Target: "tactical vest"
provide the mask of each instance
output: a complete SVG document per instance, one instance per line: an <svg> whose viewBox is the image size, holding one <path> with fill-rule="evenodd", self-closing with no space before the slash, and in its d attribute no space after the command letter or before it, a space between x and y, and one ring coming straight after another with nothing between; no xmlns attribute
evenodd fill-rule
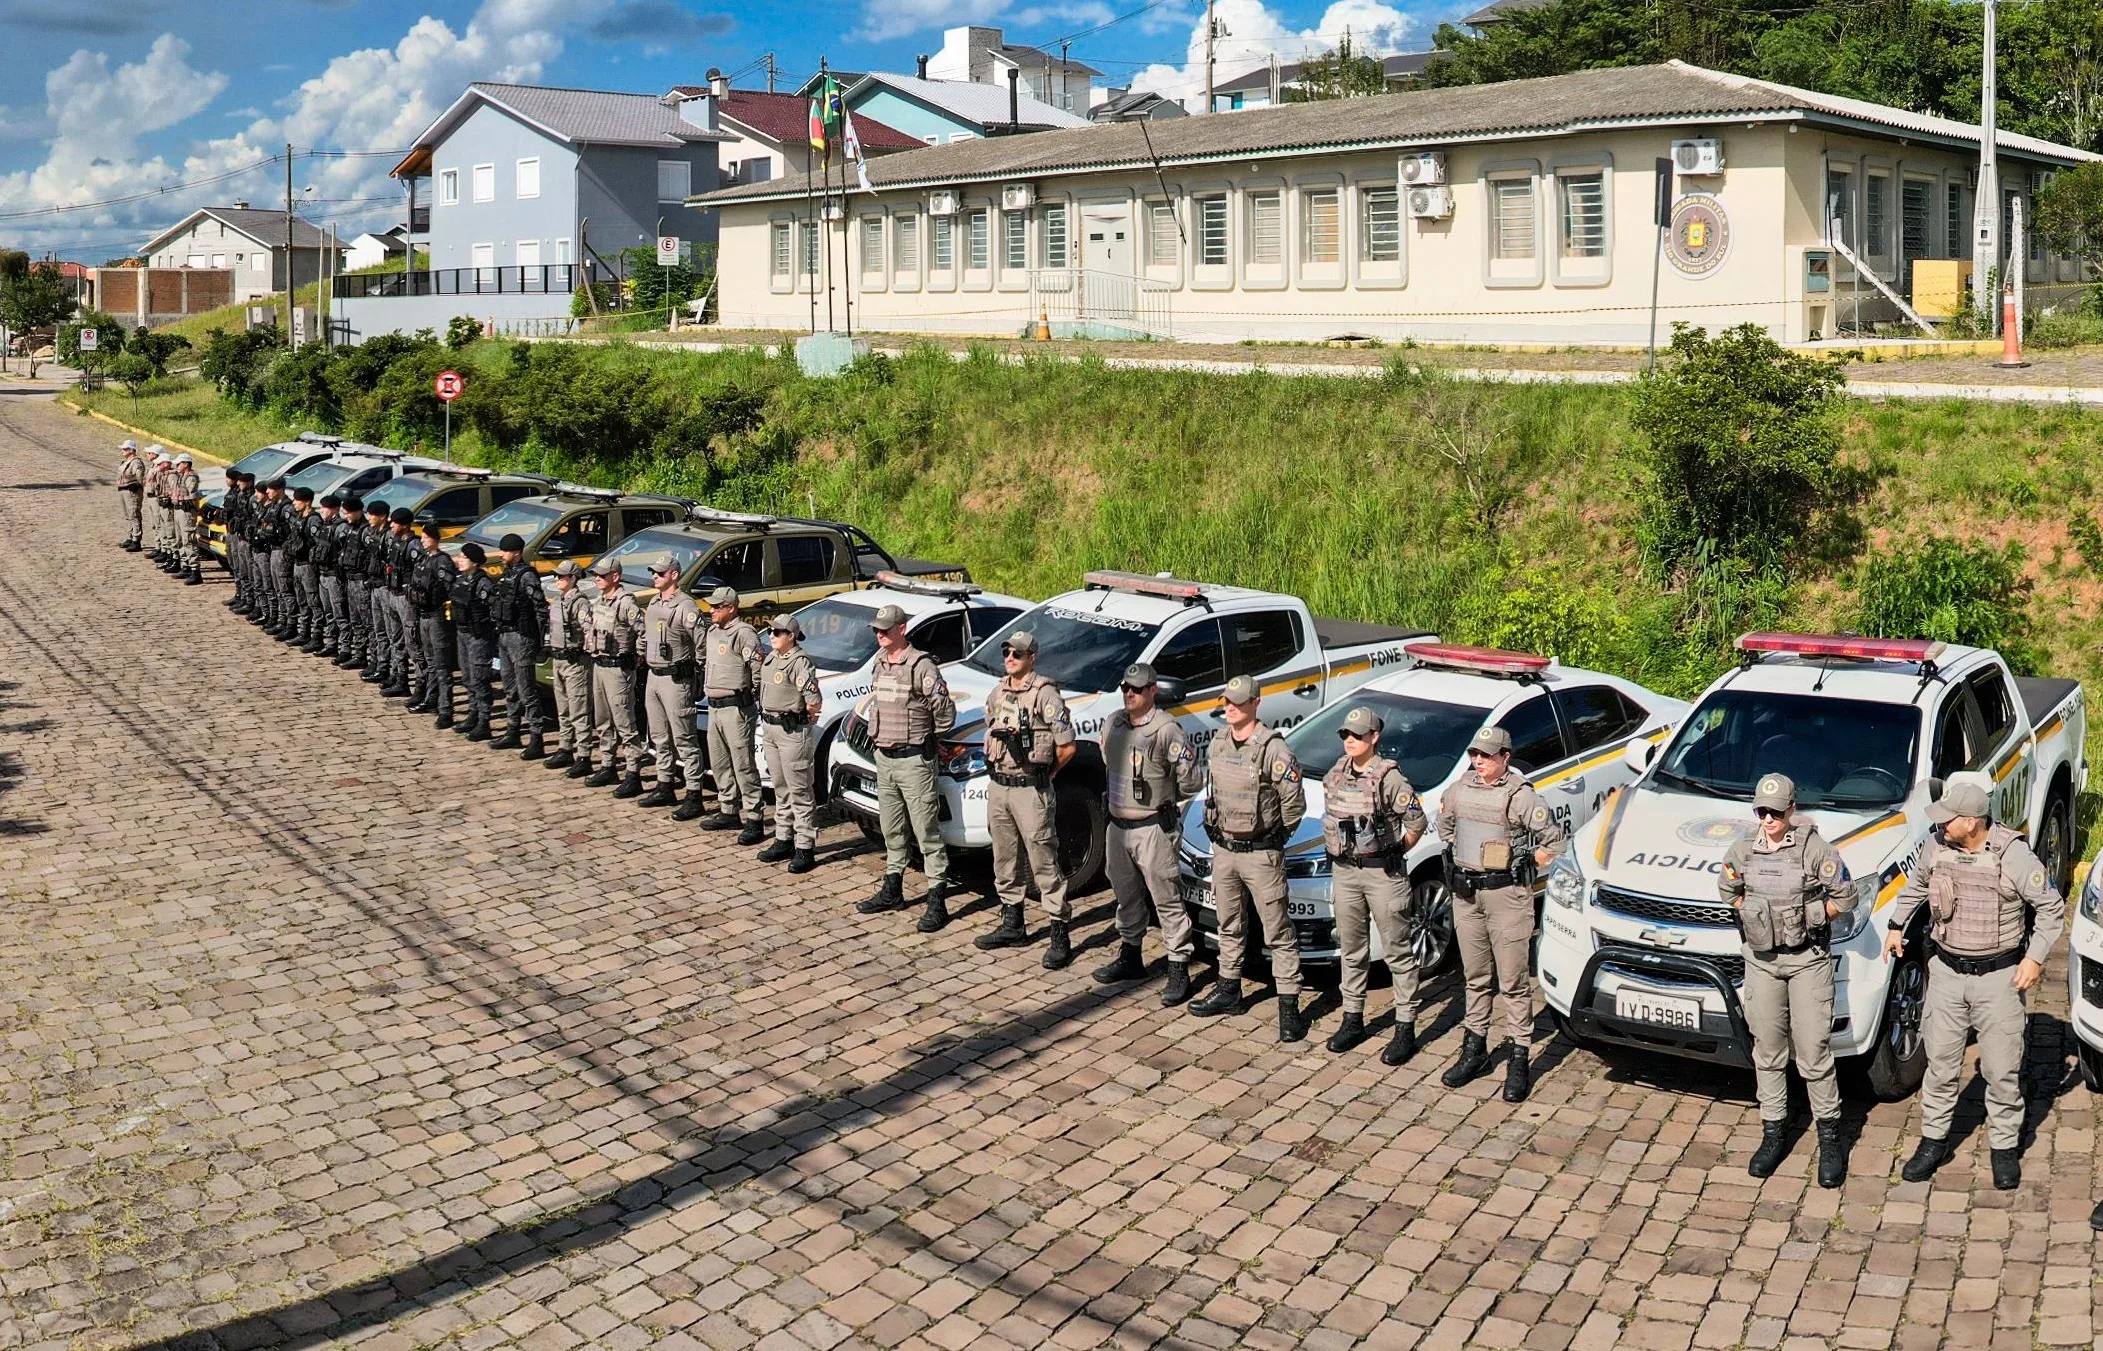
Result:
<svg viewBox="0 0 2103 1351"><path fill-rule="evenodd" d="M175 477L172 494L176 500L178 509L187 512L194 511L200 487L199 477L193 472L179 472Z"/></svg>
<svg viewBox="0 0 2103 1351"><path fill-rule="evenodd" d="M575 590L565 593L559 590L547 601L547 645L558 653L583 647L589 623L588 607L581 623L572 623L572 608L580 598Z"/></svg>
<svg viewBox="0 0 2103 1351"><path fill-rule="evenodd" d="M1472 771L1446 790L1443 803L1453 811L1455 819L1454 861L1457 866L1471 871L1504 872L1523 848L1525 838L1510 820L1510 803L1526 782L1521 774L1510 770L1498 785L1485 785Z"/></svg>
<svg viewBox="0 0 2103 1351"><path fill-rule="evenodd" d="M892 662L880 654L875 662L873 685L867 716L870 735L877 747L893 749L924 744L935 736L934 712L917 691L924 669L934 668L932 658L917 649L908 649L905 660Z"/></svg>
<svg viewBox="0 0 2103 1351"><path fill-rule="evenodd" d="M990 767L1005 773L1020 772L1029 767L1049 767L1057 754L1051 727L1042 725L1034 713L1043 697L1041 691L1053 687L1048 678L1033 673L1024 690L1012 690L1005 680L997 684L986 700L987 734L984 750Z"/></svg>
<svg viewBox="0 0 2103 1351"><path fill-rule="evenodd" d="M634 635L631 621L622 612L621 602L629 599L617 591L611 599L600 595L590 602L590 650L594 656L613 659L634 652Z"/></svg>
<svg viewBox="0 0 2103 1351"><path fill-rule="evenodd" d="M1400 846L1406 833L1402 820L1383 800L1382 788L1389 773L1400 773L1394 761L1375 754L1361 771L1354 770L1348 758L1342 756L1324 777L1325 800L1323 822L1324 843L1332 858L1382 859Z"/></svg>
<svg viewBox="0 0 2103 1351"><path fill-rule="evenodd" d="M362 526L345 518L338 524L338 538L336 559L339 570L346 578L361 577L364 572L365 533Z"/></svg>
<svg viewBox="0 0 2103 1351"><path fill-rule="evenodd" d="M1796 834L1784 847L1769 851L1750 848L1738 868L1746 890L1739 907L1739 919L1748 945L1757 952L1800 947L1811 937L1806 904L1823 896L1823 885L1809 868L1806 853L1812 830L1798 826Z"/></svg>
<svg viewBox="0 0 2103 1351"><path fill-rule="evenodd" d="M298 562L309 561L312 545L311 527L309 521L315 516L314 512L301 513L294 506L283 520L284 530L284 546L292 559Z"/></svg>
<svg viewBox="0 0 2103 1351"><path fill-rule="evenodd" d="M1177 724L1175 719L1157 707L1144 726L1134 727L1122 711L1112 716L1103 746L1108 780L1107 803L1112 814L1131 820L1161 811L1175 802L1177 787L1167 748Z"/></svg>
<svg viewBox="0 0 2103 1351"><path fill-rule="evenodd" d="M335 562L338 543L338 523L317 515L310 517L309 559L319 567L325 569L332 568Z"/></svg>
<svg viewBox="0 0 2103 1351"><path fill-rule="evenodd" d="M1938 844L1928 884L1931 918L1930 935L1937 946L1961 957L1993 957L2009 951L2025 940L2026 905L2005 867L2007 848L2019 835L2007 826L1991 826L1985 846L1975 852Z"/></svg>
<svg viewBox="0 0 2103 1351"><path fill-rule="evenodd" d="M651 665L671 665L694 660L691 625L676 622L688 608L680 603L686 598L675 591L670 599L660 598L651 600L645 613L646 633L646 660Z"/></svg>
<svg viewBox="0 0 2103 1351"><path fill-rule="evenodd" d="M763 661L759 700L762 712L779 714L804 711L807 707L805 685L811 667L807 655L799 648L792 648L786 653L769 652Z"/></svg>
<svg viewBox="0 0 2103 1351"><path fill-rule="evenodd" d="M1265 765L1287 754L1281 734L1270 727L1262 727L1246 741L1236 746L1230 732L1222 731L1213 736L1208 753L1211 788L1208 800L1218 828L1239 839L1273 835L1283 827L1280 798L1276 786L1265 777Z"/></svg>
<svg viewBox="0 0 2103 1351"><path fill-rule="evenodd" d="M760 645L757 633L745 620L735 619L727 625L711 625L705 643L704 691L710 699L735 698L754 694L752 673L747 655Z"/></svg>
<svg viewBox="0 0 2103 1351"><path fill-rule="evenodd" d="M390 531L387 549L388 562L387 585L391 592L406 593L414 577L420 554L408 536L395 537Z"/></svg>

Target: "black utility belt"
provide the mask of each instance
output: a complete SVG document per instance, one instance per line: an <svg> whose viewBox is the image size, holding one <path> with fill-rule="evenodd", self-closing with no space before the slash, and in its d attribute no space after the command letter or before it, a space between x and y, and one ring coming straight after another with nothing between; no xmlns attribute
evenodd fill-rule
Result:
<svg viewBox="0 0 2103 1351"><path fill-rule="evenodd" d="M588 657L589 653L585 649L579 648L559 648L552 651L552 657L560 659L579 659Z"/></svg>
<svg viewBox="0 0 2103 1351"><path fill-rule="evenodd" d="M1158 813L1147 817L1132 819L1110 816L1108 820L1109 825L1120 829L1157 828L1167 829L1171 821L1166 814Z"/></svg>
<svg viewBox="0 0 2103 1351"><path fill-rule="evenodd" d="M1518 879L1508 870L1491 872L1457 869L1458 876L1473 890L1500 889L1519 885Z"/></svg>
<svg viewBox="0 0 2103 1351"><path fill-rule="evenodd" d="M1242 854L1283 850L1283 842L1271 837L1239 838L1223 834L1215 838L1216 847L1227 852Z"/></svg>
<svg viewBox="0 0 2103 1351"><path fill-rule="evenodd" d="M1332 866L1364 869L1371 868L1385 868L1389 866L1391 855L1384 854L1374 855L1341 855L1332 858Z"/></svg>
<svg viewBox="0 0 2103 1351"><path fill-rule="evenodd" d="M886 758L895 759L922 757L932 757L933 749L924 743L913 743L907 745L888 747L880 746L875 748L877 754Z"/></svg>
<svg viewBox="0 0 2103 1351"><path fill-rule="evenodd" d="M808 717L800 711L762 711L759 716L763 722L769 725L792 731L804 730L811 725Z"/></svg>
<svg viewBox="0 0 2103 1351"><path fill-rule="evenodd" d="M670 665L649 664L648 670L651 675L671 677L679 668L678 664Z"/></svg>
<svg viewBox="0 0 2103 1351"><path fill-rule="evenodd" d="M751 708L755 702L752 694L746 693L722 695L705 694L708 704L712 707L735 708Z"/></svg>
<svg viewBox="0 0 2103 1351"><path fill-rule="evenodd" d="M1959 974L1970 976L1986 975L2016 966L2024 959L2024 949L2020 946L2003 953L1988 957L1968 957L1957 955L1939 947L1935 951L1936 958Z"/></svg>
<svg viewBox="0 0 2103 1351"><path fill-rule="evenodd" d="M625 658L618 655L612 656L596 655L591 658L595 665L603 667L621 667Z"/></svg>
<svg viewBox="0 0 2103 1351"><path fill-rule="evenodd" d="M1009 772L989 771L989 776L995 784L1010 788L1040 788L1048 785L1050 775L1045 769L1036 771L1017 773Z"/></svg>
<svg viewBox="0 0 2103 1351"><path fill-rule="evenodd" d="M1813 938L1796 945L1775 947L1770 949L1751 949L1754 957L1762 960L1780 956L1796 955L1812 951L1824 952L1829 950L1829 943L1823 939Z"/></svg>
<svg viewBox="0 0 2103 1351"><path fill-rule="evenodd" d="M143 495L143 489L142 485L134 484L122 484L117 486L120 491Z"/></svg>

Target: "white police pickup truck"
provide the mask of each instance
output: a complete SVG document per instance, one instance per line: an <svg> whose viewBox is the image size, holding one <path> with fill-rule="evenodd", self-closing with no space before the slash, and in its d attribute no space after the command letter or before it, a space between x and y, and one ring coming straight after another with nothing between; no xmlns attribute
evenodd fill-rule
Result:
<svg viewBox="0 0 2103 1351"><path fill-rule="evenodd" d="M2091 864L2077 900L2069 898L2069 958L2068 965L2070 1022L2075 1033L2077 1056L2085 1084L2091 1093L2103 1093L2103 890L2098 890L2103 881L2103 856Z"/></svg>
<svg viewBox="0 0 2103 1351"><path fill-rule="evenodd" d="M949 848L989 849L983 700L1004 674L1000 642L1010 630L1029 628L1040 642L1037 671L1059 685L1072 714L1080 752L1056 778L1056 825L1065 872L1076 887L1093 880L1103 864L1106 778L1099 745L1111 714L1122 708L1119 684L1127 665L1146 660L1157 671L1160 704L1178 717L1201 747L1223 723L1222 694L1226 680L1246 673L1259 681L1266 715L1275 725L1291 726L1339 695L1409 661L1403 646L1425 631L1315 618L1299 598L1263 591L1123 572L1090 572L1082 589L1057 596L1021 615L944 672L959 707L956 727L940 744L940 830ZM860 712L850 715L832 753L832 801L867 825L877 818L874 757Z"/></svg>
<svg viewBox="0 0 2103 1351"><path fill-rule="evenodd" d="M1750 1039L1739 997L1743 966L1733 912L1717 895L1717 877L1729 845L1752 830L1751 787L1762 774L1780 772L1795 780L1799 807L1838 849L1858 889L1859 906L1831 932L1838 987L1831 1041L1836 1056L1861 1057L1873 1091L1890 1099L1917 1088L1926 1066L1920 1031L1926 943L1915 934L1895 961L1882 948L1887 913L1931 828L1924 811L1942 780L1967 772L1990 780L1996 819L2024 831L2060 887L2067 885L2075 804L2086 783L2084 701L2077 681L2017 678L1994 651L1927 641L1754 632L1738 639L1742 663L1710 686L1663 750L1638 742L1628 753L1642 777L1616 796L1548 872L1538 960L1542 989L1558 1022L1578 1043L1650 1050L1735 1066L1750 1065Z"/></svg>
<svg viewBox="0 0 2103 1351"><path fill-rule="evenodd" d="M1290 733L1287 739L1301 765L1308 810L1287 843L1288 907L1304 962L1336 963L1338 954L1330 899L1330 866L1321 829L1324 800L1322 779L1341 753L1338 730L1349 709L1364 704L1383 718L1380 753L1398 764L1434 817L1441 792L1466 771L1465 747L1483 727L1503 727L1513 739L1513 765L1527 775L1568 835L1590 820L1610 792L1636 776L1623 754L1631 743L1656 744L1689 706L1617 677L1553 663L1547 657L1495 649L1446 645L1425 641L1405 645L1414 667L1385 675L1335 700ZM1452 908L1441 865L1443 847L1432 830L1406 856L1413 889L1414 940L1421 973L1426 976L1444 966L1453 952ZM1217 920L1211 888L1212 845L1203 827L1203 798L1186 812L1178 858L1183 897L1194 913L1202 942L1217 947ZM1375 959L1384 953L1376 927L1370 939ZM1259 714L1269 721L1268 700Z"/></svg>

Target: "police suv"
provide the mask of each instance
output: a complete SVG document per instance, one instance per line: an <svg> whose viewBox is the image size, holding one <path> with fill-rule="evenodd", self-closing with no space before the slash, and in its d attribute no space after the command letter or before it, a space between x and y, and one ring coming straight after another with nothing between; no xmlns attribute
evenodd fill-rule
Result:
<svg viewBox="0 0 2103 1351"><path fill-rule="evenodd" d="M2070 1021L2076 1037L2076 1048L2082 1076L2091 1093L2103 1093L2103 891L2099 891L2099 870L2103 870L2103 857L2091 863L2077 900L2069 898L2069 960L2068 964Z"/></svg>
<svg viewBox="0 0 2103 1351"><path fill-rule="evenodd" d="M1141 660L1153 664L1159 683L1159 704L1180 719L1201 750L1223 721L1222 694L1227 679L1246 673L1261 684L1266 714L1275 726L1291 726L1312 714L1327 701L1409 661L1403 645L1426 631L1315 618L1297 597L1152 575L1101 571L1086 574L1083 588L1056 596L1013 620L943 671L958 705L957 725L939 746L940 831L950 848L988 849L984 698L1005 674L1000 645L1007 632L1028 628L1040 643L1036 671L1056 683L1069 705L1080 749L1054 781L1056 826L1064 871L1076 887L1093 880L1103 861L1106 779L1100 746L1110 716L1122 707L1119 685L1126 666ZM877 817L873 746L860 710L849 717L832 756L831 791L835 802L866 825Z"/></svg>
<svg viewBox="0 0 2103 1351"><path fill-rule="evenodd" d="M1383 719L1379 754L1396 762L1434 820L1442 791L1466 772L1465 748L1484 727L1505 728L1513 743L1512 765L1526 776L1568 834L1589 821L1611 791L1636 776L1623 754L1631 744L1656 744L1689 706L1617 677L1561 665L1534 654L1425 642L1405 646L1414 667L1384 676L1334 701L1290 732L1287 740L1300 764L1308 809L1286 844L1287 904L1304 962L1334 963L1339 959L1330 899L1330 862L1323 841L1324 776L1342 753L1337 731L1351 708L1367 705ZM1422 975L1444 967L1453 952L1452 908L1442 865L1443 844L1429 829L1405 859L1413 891L1414 943ZM1201 940L1216 948L1217 920L1210 880L1214 852L1204 828L1202 797L1186 812L1178 858L1182 892L1196 919ZM1384 955L1376 925L1369 936L1373 958ZM1258 714L1268 722L1272 711L1267 700Z"/></svg>
<svg viewBox="0 0 2103 1351"><path fill-rule="evenodd" d="M2067 884L2075 803L2086 784L2084 699L2077 681L2016 677L1994 651L1928 641L1753 632L1738 639L1742 663L1710 686L1664 748L1638 741L1627 752L1640 777L1613 799L1548 870L1538 963L1544 995L1561 1026L1580 1044L1615 1045L1738 1066L1750 1065L1750 1039L1740 1001L1743 966L1734 912L1718 897L1717 880L1727 848L1752 830L1751 791L1760 775L1781 772L1796 782L1799 808L1838 849L1857 887L1859 906L1831 928L1837 983L1833 1053L1863 1058L1873 1091L1892 1099L1917 1088L1926 1067L1921 1032L1926 943L1916 932L1895 961L1883 951L1885 919L1931 827L1924 811L1942 780L1964 772L1990 780L1996 820L2024 832L2060 888Z"/></svg>

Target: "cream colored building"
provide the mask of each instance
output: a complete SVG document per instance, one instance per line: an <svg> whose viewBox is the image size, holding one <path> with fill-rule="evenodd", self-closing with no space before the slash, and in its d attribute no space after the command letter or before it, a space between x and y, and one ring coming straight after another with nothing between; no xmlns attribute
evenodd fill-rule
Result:
<svg viewBox="0 0 2103 1351"><path fill-rule="evenodd" d="M721 321L728 326L800 329L851 326L854 330L1016 335L1046 316L1057 330L1209 340L1316 340L1347 336L1436 341L1632 344L1647 340L1655 265L1660 339L1682 320L1714 330L1749 321L1790 342L1899 317L1869 274L1906 296L1915 260L1970 257L1978 128L1957 122L1672 63L1489 85L973 140L871 160L870 186L814 212L800 181L744 185L693 199L721 212ZM2028 200L2050 173L2096 156L2005 132L1997 140L2002 188ZM1679 163L1663 250L1653 218L1657 159ZM2074 265L2030 247L2024 273L2033 285L2075 281ZM1829 204L1862 274L1826 238Z"/></svg>

